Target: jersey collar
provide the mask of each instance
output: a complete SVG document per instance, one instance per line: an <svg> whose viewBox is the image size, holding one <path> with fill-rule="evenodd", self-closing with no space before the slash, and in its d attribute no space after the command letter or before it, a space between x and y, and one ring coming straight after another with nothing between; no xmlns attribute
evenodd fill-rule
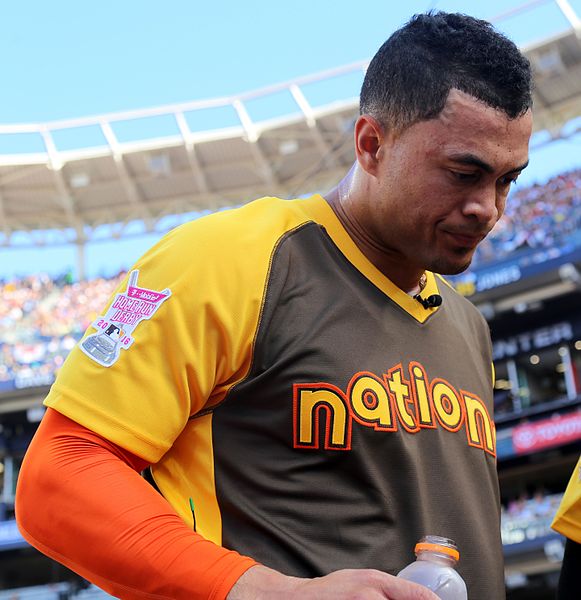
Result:
<svg viewBox="0 0 581 600"><path fill-rule="evenodd" d="M426 309L420 303L397 286L393 282L377 269L361 251L347 232L326 200L318 194L302 201L304 211L314 220L324 226L328 234L339 249L356 268L379 289L411 316L419 322L423 323L434 313L438 311L440 307ZM426 271L427 280L426 285L421 296L425 298L433 294L439 294L438 284L436 278L432 272Z"/></svg>

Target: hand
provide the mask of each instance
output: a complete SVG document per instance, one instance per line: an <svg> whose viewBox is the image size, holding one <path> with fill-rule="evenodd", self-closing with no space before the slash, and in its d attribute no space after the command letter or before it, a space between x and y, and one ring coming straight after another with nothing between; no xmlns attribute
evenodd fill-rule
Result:
<svg viewBox="0 0 581 600"><path fill-rule="evenodd" d="M229 593L226 600L270 600L275 597L279 600L438 600L437 596L425 587L376 570L368 569L347 569L337 571L323 577L308 579L289 577L263 566L254 566L241 576Z"/></svg>

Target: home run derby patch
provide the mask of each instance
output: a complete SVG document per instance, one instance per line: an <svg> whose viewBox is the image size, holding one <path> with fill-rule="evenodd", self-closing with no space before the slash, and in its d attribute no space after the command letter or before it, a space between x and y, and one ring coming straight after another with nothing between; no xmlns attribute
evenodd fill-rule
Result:
<svg viewBox="0 0 581 600"><path fill-rule="evenodd" d="M133 333L140 322L151 318L167 298L171 295L171 291L167 288L160 292L136 286L139 272L135 270L130 273L127 290L116 295L105 315L99 317L92 323L92 327L96 329L97 333L89 335L81 342L80 347L85 354L102 366L109 367L118 360L121 350L127 350L134 342Z"/></svg>

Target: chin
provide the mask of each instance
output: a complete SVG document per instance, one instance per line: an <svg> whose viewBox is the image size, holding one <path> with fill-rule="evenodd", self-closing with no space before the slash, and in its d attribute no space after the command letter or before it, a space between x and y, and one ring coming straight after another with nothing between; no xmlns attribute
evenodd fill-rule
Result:
<svg viewBox="0 0 581 600"><path fill-rule="evenodd" d="M471 260L465 264L458 267L454 270L446 274L452 275L456 275L461 273L467 270L471 264Z"/></svg>
<svg viewBox="0 0 581 600"><path fill-rule="evenodd" d="M437 259L428 265L427 269L433 272L443 275L456 275L461 273L468 269L472 261L472 256L471 256L462 262L456 261L453 262L445 259Z"/></svg>

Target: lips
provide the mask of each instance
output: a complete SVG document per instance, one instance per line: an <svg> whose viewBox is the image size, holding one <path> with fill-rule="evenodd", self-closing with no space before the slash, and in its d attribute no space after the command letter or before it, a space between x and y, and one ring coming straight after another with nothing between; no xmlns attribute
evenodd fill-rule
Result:
<svg viewBox="0 0 581 600"><path fill-rule="evenodd" d="M458 245L464 247L471 248L476 247L485 236L484 234L476 234L460 232L449 231L445 231L446 235L454 241Z"/></svg>

